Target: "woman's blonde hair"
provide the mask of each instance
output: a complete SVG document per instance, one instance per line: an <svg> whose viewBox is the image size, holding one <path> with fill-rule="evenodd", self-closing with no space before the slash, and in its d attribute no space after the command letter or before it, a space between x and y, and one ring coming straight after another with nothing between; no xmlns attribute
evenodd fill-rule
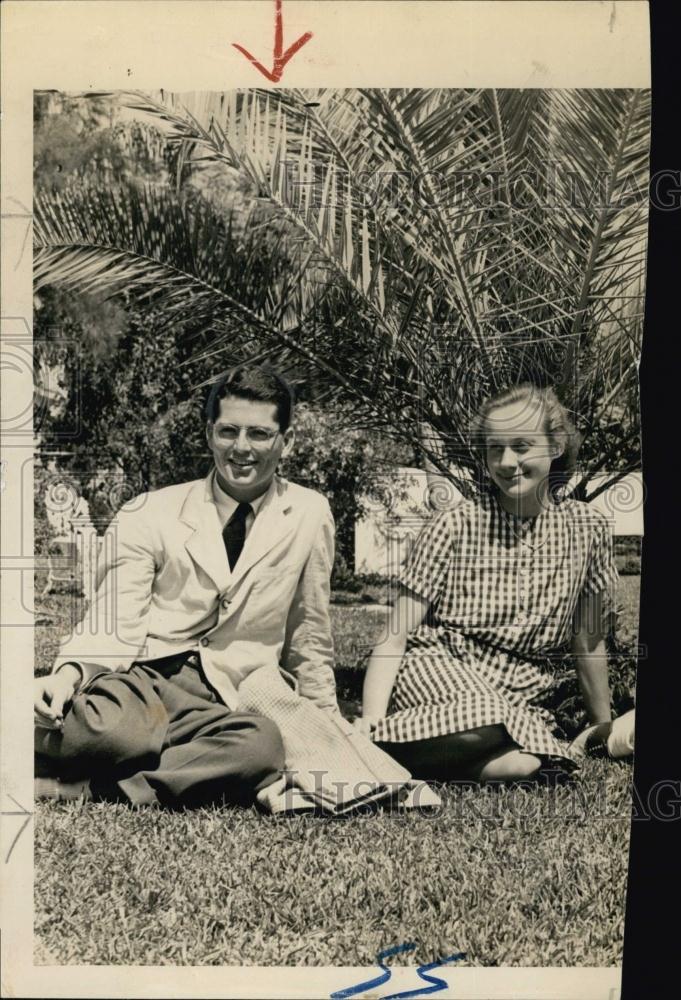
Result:
<svg viewBox="0 0 681 1000"><path fill-rule="evenodd" d="M486 436L485 424L488 416L496 408L512 403L523 401L541 406L544 418L544 432L562 452L553 460L550 474L551 484L557 486L565 483L574 470L581 439L566 409L560 402L554 390L549 387L542 387L526 382L510 388L484 401L474 418L471 425L473 445L485 466Z"/></svg>

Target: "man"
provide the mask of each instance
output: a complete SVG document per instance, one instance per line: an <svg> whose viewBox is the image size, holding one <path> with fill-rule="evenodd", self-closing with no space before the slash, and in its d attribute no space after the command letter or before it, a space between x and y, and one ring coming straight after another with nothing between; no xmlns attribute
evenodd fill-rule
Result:
<svg viewBox="0 0 681 1000"><path fill-rule="evenodd" d="M242 368L221 379L212 389L207 406L206 435L214 466L206 479L152 491L123 506L109 529L110 551L89 619L97 623L92 635L76 630L63 644L50 676L35 679L36 746L41 767L47 765L63 779L92 779L86 793L143 804L194 805L217 801L250 802L274 782L285 761L278 726L261 715L239 711L238 684L262 666L278 675L280 664L296 678L300 696L333 713L337 712L329 606L335 532L328 502L322 495L276 477L277 464L293 449L292 392L277 374L258 368ZM75 785L37 780L38 791L64 798Z"/></svg>

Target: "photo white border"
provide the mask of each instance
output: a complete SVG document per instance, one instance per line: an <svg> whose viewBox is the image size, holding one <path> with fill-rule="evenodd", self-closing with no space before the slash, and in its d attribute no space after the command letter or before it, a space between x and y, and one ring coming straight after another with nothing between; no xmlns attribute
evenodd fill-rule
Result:
<svg viewBox="0 0 681 1000"><path fill-rule="evenodd" d="M231 45L238 41L268 65L272 54L272 0L5 0L2 11L2 348L9 360L2 370L2 418L11 425L2 442L2 721L2 905L3 995L27 997L321 997L372 976L371 968L33 966L33 856L31 812L33 807L32 698L33 629L30 612L22 606L20 579L29 608L32 600L32 495L22 498L22 481L33 451L28 419L22 436L10 422L32 403L32 367L16 363L31 341L32 94L34 90L87 91L118 89L193 91L272 86ZM309 30L314 38L287 64L280 87L650 87L648 3L638 1L609 3L560 0L473 2L413 0L284 0L284 45ZM440 997L587 1000L612 1000L619 995L620 969L443 968L438 972L451 986ZM413 969L395 968L389 985L371 996L417 987ZM22 823L27 829L13 843Z"/></svg>

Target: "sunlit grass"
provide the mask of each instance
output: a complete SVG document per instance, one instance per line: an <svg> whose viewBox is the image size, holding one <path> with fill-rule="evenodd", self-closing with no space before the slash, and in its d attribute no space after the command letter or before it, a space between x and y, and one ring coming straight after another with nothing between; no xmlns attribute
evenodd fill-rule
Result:
<svg viewBox="0 0 681 1000"><path fill-rule="evenodd" d="M570 788L501 789L444 787L442 808L432 815L369 814L338 820L303 817L275 819L250 810L210 809L175 813L83 802L37 805L35 832L37 961L84 964L230 964L371 965L378 950L407 940L418 945L407 961L427 962L454 952L465 952L468 965L608 966L620 962L628 849L630 767L591 760ZM342 708L350 715L358 706L362 656L382 629L382 612L353 606L332 608ZM68 628L70 598L56 595L43 602L52 624L36 629L37 667L45 670L54 654L58 635ZM627 640L634 641L639 579L628 576L621 591Z"/></svg>

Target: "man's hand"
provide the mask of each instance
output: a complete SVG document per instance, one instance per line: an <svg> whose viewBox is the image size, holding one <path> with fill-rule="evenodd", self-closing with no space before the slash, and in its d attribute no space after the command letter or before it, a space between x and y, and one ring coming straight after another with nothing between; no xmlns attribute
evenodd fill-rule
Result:
<svg viewBox="0 0 681 1000"><path fill-rule="evenodd" d="M367 716L363 716L355 719L353 724L355 729L356 729L367 738L369 738L378 721L378 717Z"/></svg>
<svg viewBox="0 0 681 1000"><path fill-rule="evenodd" d="M58 671L50 675L36 678L34 682L34 716L36 724L55 729L62 727L65 706L72 699L80 684L81 674L77 667L72 664L66 664Z"/></svg>

